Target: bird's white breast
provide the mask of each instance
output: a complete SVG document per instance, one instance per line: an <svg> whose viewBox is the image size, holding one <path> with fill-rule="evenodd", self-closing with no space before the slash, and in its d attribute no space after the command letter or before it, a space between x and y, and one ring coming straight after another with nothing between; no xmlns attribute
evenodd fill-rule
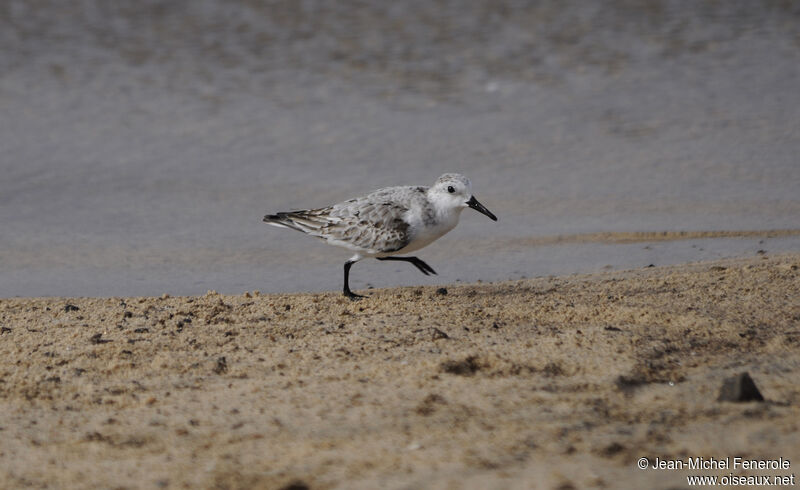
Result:
<svg viewBox="0 0 800 490"><path fill-rule="evenodd" d="M406 219L410 226L412 231L412 240L407 246L395 253L402 254L418 250L430 244L450 231L458 224L460 213L462 209L450 209L443 212L441 211L437 213L429 209L418 208L409 210L406 216Z"/></svg>

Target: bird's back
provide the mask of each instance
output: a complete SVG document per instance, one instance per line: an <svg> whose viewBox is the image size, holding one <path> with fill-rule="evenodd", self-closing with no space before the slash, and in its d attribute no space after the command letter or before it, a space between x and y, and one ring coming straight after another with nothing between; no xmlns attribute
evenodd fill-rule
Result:
<svg viewBox="0 0 800 490"><path fill-rule="evenodd" d="M391 253L403 248L412 241L415 230L407 220L410 211L416 213L429 207L426 197L427 188L419 186L400 186L383 188L366 195L352 199L324 208L279 213L265 216L265 222L298 230L325 240L329 243L370 255L377 255Z"/></svg>

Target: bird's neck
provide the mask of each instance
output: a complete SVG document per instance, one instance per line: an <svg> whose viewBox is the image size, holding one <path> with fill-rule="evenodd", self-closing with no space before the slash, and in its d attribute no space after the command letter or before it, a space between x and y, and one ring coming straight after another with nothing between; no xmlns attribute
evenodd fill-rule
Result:
<svg viewBox="0 0 800 490"><path fill-rule="evenodd" d="M457 207L459 208L445 208L437 210L437 219L439 226L445 228L449 230L456 226L459 220L461 212L463 211L463 208Z"/></svg>

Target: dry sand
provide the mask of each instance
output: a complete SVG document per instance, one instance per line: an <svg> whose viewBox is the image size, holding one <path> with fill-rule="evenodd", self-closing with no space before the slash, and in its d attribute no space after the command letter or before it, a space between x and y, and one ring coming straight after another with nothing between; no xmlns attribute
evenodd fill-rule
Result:
<svg viewBox="0 0 800 490"><path fill-rule="evenodd" d="M800 271L800 254L631 271L459 286L431 287L373 290L370 298L353 303L336 293L143 298L0 299L0 487L101 488L310 488L571 488L600 487L685 488L687 474L724 475L741 471L699 471L637 470L638 457L789 458L791 469L761 473L788 476L800 466ZM748 371L767 401L738 403L716 401L724 378Z"/></svg>

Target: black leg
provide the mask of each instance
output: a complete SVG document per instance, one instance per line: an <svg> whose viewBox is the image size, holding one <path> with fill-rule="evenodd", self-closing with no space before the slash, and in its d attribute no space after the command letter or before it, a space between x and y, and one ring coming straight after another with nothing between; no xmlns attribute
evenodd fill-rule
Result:
<svg viewBox="0 0 800 490"><path fill-rule="evenodd" d="M349 287L349 272L351 267L356 261L347 261L344 265L344 281L343 294L352 300L357 300L366 296L359 295L352 292Z"/></svg>
<svg viewBox="0 0 800 490"><path fill-rule="evenodd" d="M416 257L395 257L392 256L388 257L380 257L376 259L381 260L403 261L412 263L415 266L424 274L427 275L432 274L436 275L437 273L426 263L420 259Z"/></svg>

